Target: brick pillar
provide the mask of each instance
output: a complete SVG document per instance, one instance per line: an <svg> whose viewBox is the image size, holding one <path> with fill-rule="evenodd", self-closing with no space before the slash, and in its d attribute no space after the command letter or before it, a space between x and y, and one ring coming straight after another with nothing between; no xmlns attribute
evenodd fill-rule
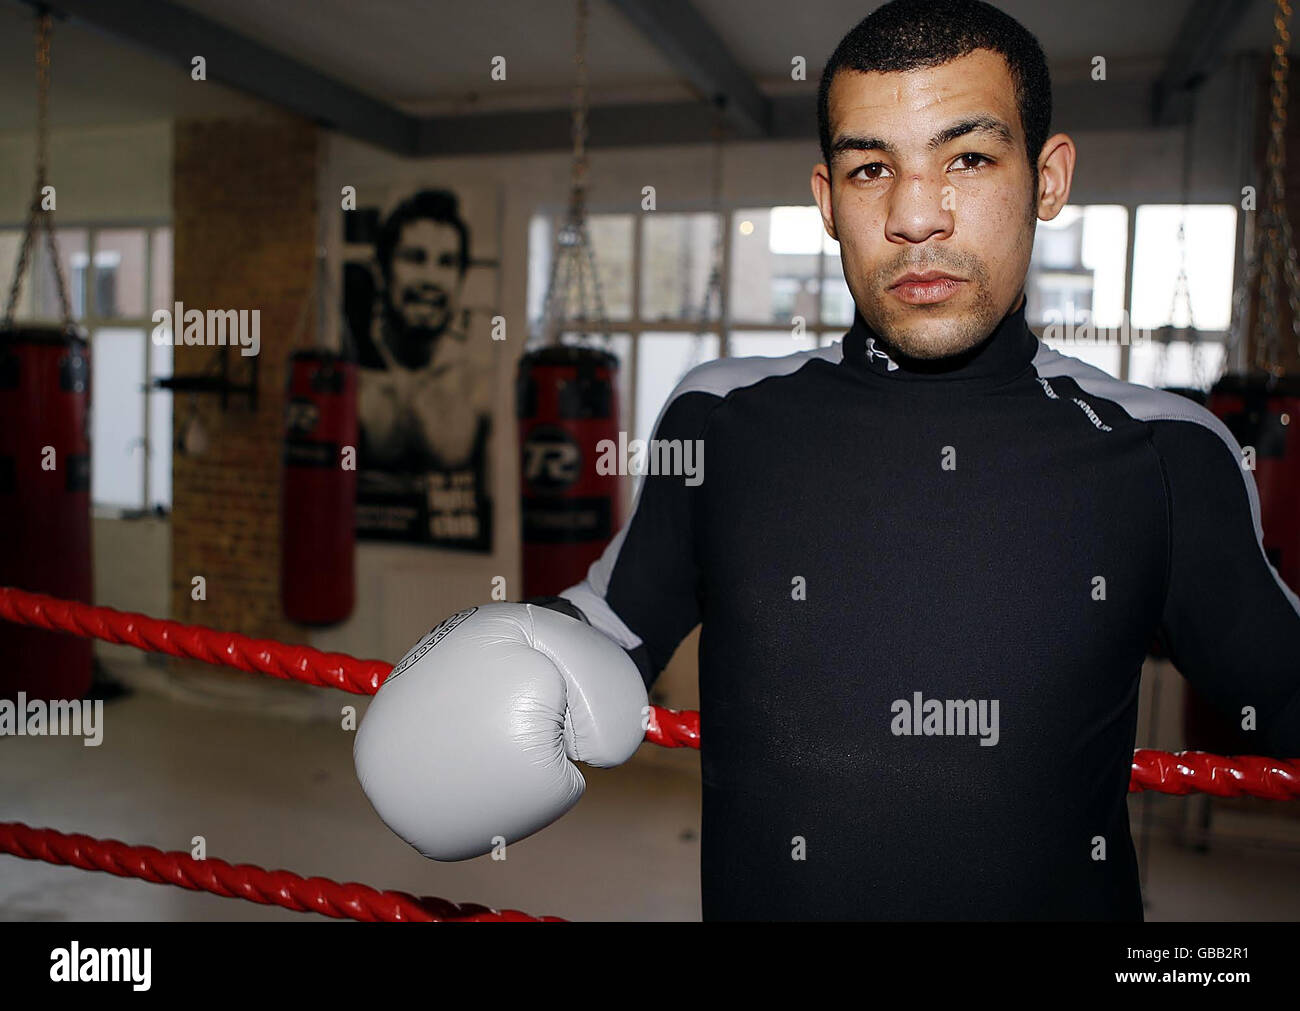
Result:
<svg viewBox="0 0 1300 1011"><path fill-rule="evenodd" d="M276 121L179 121L174 127L174 297L188 308L261 310L258 407L252 412L241 397L223 412L216 394L198 395L199 415L209 443L202 455L173 454L171 613L178 620L289 641L306 639L282 616L279 587L281 446L286 360L302 308L312 286L317 238L316 187L318 146L316 128L299 120ZM201 374L215 363L216 348L176 346L175 374ZM176 395L173 427L178 438L191 417L190 394ZM232 371L242 378L247 362L235 349L228 351ZM206 601L192 600L193 577L206 579Z"/></svg>

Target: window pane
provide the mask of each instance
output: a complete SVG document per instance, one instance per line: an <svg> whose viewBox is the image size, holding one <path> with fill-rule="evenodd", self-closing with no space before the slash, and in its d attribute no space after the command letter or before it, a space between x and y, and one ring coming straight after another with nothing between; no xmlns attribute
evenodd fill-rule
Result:
<svg viewBox="0 0 1300 1011"><path fill-rule="evenodd" d="M1125 272L1127 245L1127 209L1112 205L1066 206L1054 220L1037 222L1029 273L1026 280L1027 322L1032 326L1042 326L1052 322L1081 324L1090 319L1096 326L1119 327L1123 321Z"/></svg>
<svg viewBox="0 0 1300 1011"><path fill-rule="evenodd" d="M708 213L684 214L654 213L643 218L642 251L641 318L646 321L675 320L717 320L719 315L720 292L709 292L709 282L714 267L718 216Z"/></svg>
<svg viewBox="0 0 1300 1011"><path fill-rule="evenodd" d="M23 233L20 229L0 230L0 314L7 306L8 300ZM19 298L15 313L17 319L31 318L33 301L31 280L29 275L19 293Z"/></svg>
<svg viewBox="0 0 1300 1011"><path fill-rule="evenodd" d="M589 215L587 222L595 268L606 316L610 319L631 319L631 272L633 221L629 214ZM567 318L596 314L596 287L587 258L569 254L562 259L559 275L555 277L557 306ZM530 262L529 279L536 277L542 286L535 300L538 314L532 322L539 323L552 276L554 249L553 240L533 245L540 235L530 233L530 257L537 255L545 257L539 270L534 270ZM563 223L561 219L556 222L556 228ZM562 293L567 293L567 303Z"/></svg>
<svg viewBox="0 0 1300 1011"><path fill-rule="evenodd" d="M172 277L173 271L172 248L172 232L169 227L153 229L151 255L151 283L150 302L148 316L152 318L152 311L161 308L172 309Z"/></svg>
<svg viewBox="0 0 1300 1011"><path fill-rule="evenodd" d="M73 319L82 319L86 314L86 295L89 278L89 261L87 253L87 233L85 229L67 229L55 228L57 242L67 284ZM33 261L36 272L35 282L36 318L58 320L62 314L53 262L49 256L48 245L43 236L37 235Z"/></svg>
<svg viewBox="0 0 1300 1011"><path fill-rule="evenodd" d="M1133 347L1130 359L1129 381L1155 387L1174 386L1207 389L1220 372L1225 358L1225 346L1217 341L1188 341L1174 340L1164 343L1153 334L1153 338Z"/></svg>
<svg viewBox="0 0 1300 1011"><path fill-rule="evenodd" d="M719 353L719 337L715 334L644 333L638 342L637 357L635 438L648 439L653 438L653 424L676 384L690 368L717 357Z"/></svg>
<svg viewBox="0 0 1300 1011"><path fill-rule="evenodd" d="M632 216L627 214L592 215L589 219L589 230L606 312L609 319L630 319L632 315L632 280L633 224Z"/></svg>
<svg viewBox="0 0 1300 1011"><path fill-rule="evenodd" d="M1193 322L1198 330L1227 330L1230 318L1235 247L1236 209L1233 205L1194 205L1186 207L1186 266ZM1171 314L1182 250L1177 239L1183 208L1178 205L1144 205L1137 209L1133 287L1133 325L1153 329L1166 325L1187 326L1186 305L1180 298L1174 319Z"/></svg>
<svg viewBox="0 0 1300 1011"><path fill-rule="evenodd" d="M527 311L531 334L538 334L547 290L554 238L552 232L553 219L547 215L537 213L530 221L529 231Z"/></svg>
<svg viewBox="0 0 1300 1011"><path fill-rule="evenodd" d="M104 319L138 318L145 316L145 295L146 231L142 229L99 230L96 235L92 283L93 287L95 314Z"/></svg>
<svg viewBox="0 0 1300 1011"><path fill-rule="evenodd" d="M780 357L811 349L818 345L814 335L807 333L796 337L787 332L743 332L735 331L730 336L730 357L762 356L767 357Z"/></svg>
<svg viewBox="0 0 1300 1011"><path fill-rule="evenodd" d="M92 500L97 504L139 509L142 505L144 462L143 446L145 397L143 391L145 376L146 331L142 329L105 329L94 332L91 349L92 369Z"/></svg>
<svg viewBox="0 0 1300 1011"><path fill-rule="evenodd" d="M1099 341L1076 341L1044 339L1043 343L1054 350L1098 368L1115 377L1120 378L1122 348L1118 343L1107 343Z"/></svg>
<svg viewBox="0 0 1300 1011"><path fill-rule="evenodd" d="M149 462L150 500L146 505L151 508L156 505L171 509L173 394L168 390L157 390L147 394L149 417ZM153 378L170 377L173 373L173 348L170 343L159 346L150 341L150 367Z"/></svg>
<svg viewBox="0 0 1300 1011"><path fill-rule="evenodd" d="M852 295L845 280L840 252L840 244L826 233L823 226L822 238L823 242L822 323L841 326L847 330L852 324L856 308Z"/></svg>
<svg viewBox="0 0 1300 1011"><path fill-rule="evenodd" d="M802 316L810 328L818 322L818 280L819 260L823 255L824 228L816 205L737 210L732 216L732 255L729 310L731 319L743 324L751 322L788 324L795 315Z"/></svg>

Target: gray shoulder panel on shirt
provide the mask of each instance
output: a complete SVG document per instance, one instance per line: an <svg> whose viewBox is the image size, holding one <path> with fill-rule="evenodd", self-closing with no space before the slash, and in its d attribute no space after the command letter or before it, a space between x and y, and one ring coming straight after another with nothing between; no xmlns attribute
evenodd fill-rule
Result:
<svg viewBox="0 0 1300 1011"><path fill-rule="evenodd" d="M842 343L838 340L830 345L775 357L759 356L714 359L693 368L682 378L666 400L655 421L651 432L656 432L667 410L675 400L686 393L699 392L714 395L721 398L738 389L753 385L773 376L793 374L811 360L818 359L834 363L842 359Z"/></svg>
<svg viewBox="0 0 1300 1011"><path fill-rule="evenodd" d="M1088 393L1116 404L1137 421L1180 421L1200 425L1216 434L1223 442L1241 472L1249 504L1257 544L1278 586L1294 608L1300 614L1300 599L1285 583L1264 554L1262 528L1258 495L1255 483L1242 463L1242 449L1221 419L1206 408L1182 395L1122 381L1097 368L1049 348L1040 342L1039 349L1032 362L1039 375L1045 378L1069 377Z"/></svg>

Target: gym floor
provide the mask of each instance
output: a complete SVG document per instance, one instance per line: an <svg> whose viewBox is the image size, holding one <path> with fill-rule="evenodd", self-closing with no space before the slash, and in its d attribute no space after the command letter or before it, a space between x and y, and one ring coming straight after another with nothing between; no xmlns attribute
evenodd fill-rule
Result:
<svg viewBox="0 0 1300 1011"><path fill-rule="evenodd" d="M441 864L424 859L380 824L358 786L351 761L352 734L334 721L276 716L274 705L221 708L140 690L106 704L104 742L88 749L79 738L0 738L0 818L187 852L202 835L208 856L440 897L580 920L699 920L699 757L693 752L643 748L629 764L614 770L583 770L589 789L575 809L543 832L509 847L507 860ZM1207 853L1174 843L1168 829L1153 832L1147 893L1147 920L1295 920L1300 889L1300 850L1294 850L1297 820L1279 818L1275 845L1217 844ZM151 920L304 920L312 915L0 855L0 920L146 921ZM1161 818L1169 818L1191 799L1157 798ZM1139 824L1141 798L1133 798L1133 824ZM1217 815L1217 825L1231 827L1231 815ZM339 706L356 700L330 693Z"/></svg>

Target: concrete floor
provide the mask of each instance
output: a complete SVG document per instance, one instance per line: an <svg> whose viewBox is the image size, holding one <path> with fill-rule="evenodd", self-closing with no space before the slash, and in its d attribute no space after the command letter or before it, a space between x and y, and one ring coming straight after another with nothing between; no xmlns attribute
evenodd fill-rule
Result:
<svg viewBox="0 0 1300 1011"><path fill-rule="evenodd" d="M441 864L424 859L388 831L373 813L353 776L352 735L335 724L183 702L144 690L106 705L104 744L86 749L79 738L0 738L0 819L187 851L195 835L206 838L208 856L274 868L578 920L698 920L699 790L697 754L645 747L629 764L614 770L585 770L588 792L575 809L545 831L510 847L507 860ZM305 914L0 855L0 920L300 920ZM1300 919L1300 852L1219 846L1204 854L1159 841L1151 851L1147 917L1151 920ZM1186 799L1159 798L1161 812L1167 815ZM1300 820L1279 818L1284 838ZM334 693L339 706L359 700Z"/></svg>

